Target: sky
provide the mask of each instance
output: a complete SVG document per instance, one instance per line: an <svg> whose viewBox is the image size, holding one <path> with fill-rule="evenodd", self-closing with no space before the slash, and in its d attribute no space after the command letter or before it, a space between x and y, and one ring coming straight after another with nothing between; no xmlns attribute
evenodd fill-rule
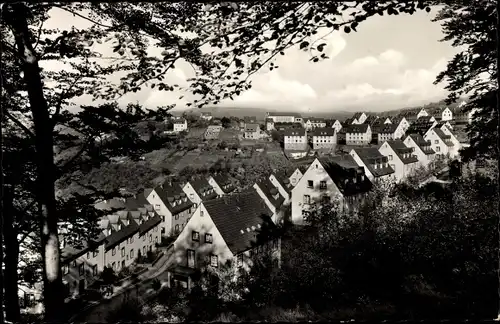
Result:
<svg viewBox="0 0 500 324"><path fill-rule="evenodd" d="M449 43L439 42L443 35L439 24L431 21L438 9L434 7L431 12L419 11L413 15L383 16L374 16L358 25L357 31L346 34L341 31L333 33L326 38L327 47L326 52L330 59L316 63L309 62L310 54L294 48L289 49L285 56L280 56L275 63L280 68L272 71L264 68L252 77L252 89L245 91L233 101L229 100L222 102L218 107L246 107L290 111L310 112L359 111L383 111L421 105L446 98L447 92L443 89L444 84L434 85L433 82L437 74L445 68L447 63L457 51ZM189 94L158 91L147 87L136 93L127 94L120 99L120 103L124 105L130 102L138 102L149 108L177 103L177 109L184 109L186 104L191 98ZM59 9L53 9L50 13L51 17L46 26L66 29L72 26L83 27L88 23ZM176 69L170 72L167 81L183 85L192 73L188 64L176 64ZM91 98L80 98L77 104L91 104ZM57 69L57 64L45 63L44 68Z"/></svg>

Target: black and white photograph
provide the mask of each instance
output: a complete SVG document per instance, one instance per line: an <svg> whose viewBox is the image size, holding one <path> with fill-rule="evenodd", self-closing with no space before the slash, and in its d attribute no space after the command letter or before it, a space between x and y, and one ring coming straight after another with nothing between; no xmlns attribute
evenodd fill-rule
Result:
<svg viewBox="0 0 500 324"><path fill-rule="evenodd" d="M500 133L498 57L499 0L399 0L319 1L66 1L7 1L0 3L1 168L0 267L0 323L134 323L233 322L500 321Z"/></svg>

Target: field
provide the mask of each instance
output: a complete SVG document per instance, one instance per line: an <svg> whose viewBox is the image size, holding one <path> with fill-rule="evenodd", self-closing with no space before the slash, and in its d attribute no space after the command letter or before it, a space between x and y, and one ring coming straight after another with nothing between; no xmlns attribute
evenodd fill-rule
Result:
<svg viewBox="0 0 500 324"><path fill-rule="evenodd" d="M206 127L202 127L204 128L190 128L186 137L186 139L192 139L194 138L201 139L205 133Z"/></svg>

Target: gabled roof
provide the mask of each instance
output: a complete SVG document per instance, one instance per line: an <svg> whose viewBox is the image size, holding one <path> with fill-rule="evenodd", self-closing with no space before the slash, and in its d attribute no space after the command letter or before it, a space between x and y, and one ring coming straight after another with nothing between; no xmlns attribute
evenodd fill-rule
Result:
<svg viewBox="0 0 500 324"><path fill-rule="evenodd" d="M387 163L388 159L380 153L377 148L355 148L354 150L358 156L359 156L363 163L374 177L379 177L391 174L395 172ZM379 167L375 168L374 164L382 164L381 168Z"/></svg>
<svg viewBox="0 0 500 324"><path fill-rule="evenodd" d="M354 118L350 117L352 118L348 118L341 124L344 126L352 124L352 123L354 120Z"/></svg>
<svg viewBox="0 0 500 324"><path fill-rule="evenodd" d="M412 138L412 139L416 144L426 155L435 154L435 152L431 147L431 141L425 141L421 134L409 134L408 136Z"/></svg>
<svg viewBox="0 0 500 324"><path fill-rule="evenodd" d="M217 197L217 193L214 191L213 188L205 177L197 176L199 177L193 177L189 182L198 195L202 200L206 200L213 199ZM208 193L209 189L210 190L213 190L211 193ZM203 195L203 193L207 193L206 195Z"/></svg>
<svg viewBox="0 0 500 324"><path fill-rule="evenodd" d="M258 241L258 229L265 227L275 228L271 218L272 212L266 205L254 188L236 195L230 195L209 201L203 202L204 206L227 245L233 254L237 254L252 248L257 244L263 243Z"/></svg>
<svg viewBox="0 0 500 324"><path fill-rule="evenodd" d="M344 196L350 196L365 193L371 190L372 184L365 175L363 167L359 167L350 155L344 155L344 156L327 159L324 158L318 159L330 177ZM360 178L363 174L363 179Z"/></svg>
<svg viewBox="0 0 500 324"><path fill-rule="evenodd" d="M305 136L306 134L306 130L303 128L289 128L284 130L284 136Z"/></svg>
<svg viewBox="0 0 500 324"><path fill-rule="evenodd" d="M448 146L453 146L453 143L449 142L448 140L452 139L450 135L446 135L441 129L437 128L433 128L434 131L441 140Z"/></svg>
<svg viewBox="0 0 500 324"><path fill-rule="evenodd" d="M413 122L416 123L432 123L434 122L430 120L434 117L435 120L435 117L431 115L427 115L429 116L422 116L418 118Z"/></svg>
<svg viewBox="0 0 500 324"><path fill-rule="evenodd" d="M412 148L406 146L403 141L399 140L390 140L392 141L387 141L388 144L398 156L399 159L405 164L415 163L418 162L418 158L414 155L410 154L412 153ZM409 152L410 156L405 158L404 154Z"/></svg>
<svg viewBox="0 0 500 324"><path fill-rule="evenodd" d="M232 183L227 174L220 173L218 174L212 176L212 177L219 186L224 193L227 193L232 192L235 188L232 184ZM227 186L226 188L223 186Z"/></svg>
<svg viewBox="0 0 500 324"><path fill-rule="evenodd" d="M379 119L379 117L374 115L369 115L366 119L364 123L365 124L372 125L375 121Z"/></svg>
<svg viewBox="0 0 500 324"><path fill-rule="evenodd" d="M260 129L260 125L258 124L245 124L245 132L256 132Z"/></svg>
<svg viewBox="0 0 500 324"><path fill-rule="evenodd" d="M86 240L83 242L81 248L77 248L73 246L68 245L64 246L61 250L61 263L65 264L69 263L74 260L88 252L93 250L100 245L106 242L106 237L102 232L97 235L97 237L88 241Z"/></svg>
<svg viewBox="0 0 500 324"><path fill-rule="evenodd" d="M293 187L292 186L290 182L289 178L291 175L291 174L287 176L288 175L284 172L277 172L272 174L274 175L274 176L283 189L289 194L290 194Z"/></svg>
<svg viewBox="0 0 500 324"><path fill-rule="evenodd" d="M349 125L346 125L345 128L346 129L345 132L348 133L365 133L368 131L369 125L367 124L353 124Z"/></svg>
<svg viewBox="0 0 500 324"><path fill-rule="evenodd" d="M317 128L313 129L312 134L314 136L334 136L335 132L335 130L336 129L324 127L326 128Z"/></svg>
<svg viewBox="0 0 500 324"><path fill-rule="evenodd" d="M418 134L423 135L432 127L434 123L433 122L429 122L421 123L413 122L415 123L410 124L409 128L407 129L406 134Z"/></svg>
<svg viewBox="0 0 500 324"><path fill-rule="evenodd" d="M362 116L363 112L356 112L352 118L355 119L357 119L359 122L359 118Z"/></svg>
<svg viewBox="0 0 500 324"><path fill-rule="evenodd" d="M286 112L281 113L275 112L268 112L268 116L291 116L295 117L302 118L302 117L300 113Z"/></svg>
<svg viewBox="0 0 500 324"><path fill-rule="evenodd" d="M309 122L313 123L326 123L326 120L323 118L311 117L309 117L305 119L305 122L311 121Z"/></svg>
<svg viewBox="0 0 500 324"><path fill-rule="evenodd" d="M259 187L266 197L275 208L279 208L283 203L284 202L284 198L279 192L277 189L267 177L266 178L258 180L256 183L258 187ZM277 198L274 197L277 196Z"/></svg>
<svg viewBox="0 0 500 324"><path fill-rule="evenodd" d="M382 124L374 125L372 130L374 133L385 134L394 134L394 133L397 129L399 125L400 124Z"/></svg>
<svg viewBox="0 0 500 324"><path fill-rule="evenodd" d="M155 188L156 193L173 216L174 215L186 210L193 206L193 204L187 197L178 183L171 183L165 182L164 184ZM174 202L176 202L174 207L173 204Z"/></svg>

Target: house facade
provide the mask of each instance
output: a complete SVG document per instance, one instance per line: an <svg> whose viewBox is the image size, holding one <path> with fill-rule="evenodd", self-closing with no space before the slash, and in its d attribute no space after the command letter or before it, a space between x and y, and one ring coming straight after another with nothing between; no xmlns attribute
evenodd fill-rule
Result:
<svg viewBox="0 0 500 324"><path fill-rule="evenodd" d="M192 282L190 277L196 269L201 269L205 267L220 268L230 260L234 269L243 268L249 271L259 254L270 253L279 267L281 255L281 242L279 236L274 234L275 226L270 219L271 212L254 189L249 191L204 202L199 206L185 228L174 243L174 264L168 269L169 279L169 285L176 281L185 283L184 287L192 288ZM264 231L269 235L258 235Z"/></svg>
<svg viewBox="0 0 500 324"><path fill-rule="evenodd" d="M317 118L309 117L310 118L306 118L304 124L304 128L307 130L311 130L317 128L324 128L326 127L326 123L325 119L321 118Z"/></svg>
<svg viewBox="0 0 500 324"><path fill-rule="evenodd" d="M342 128L342 124L337 118L337 121L336 119L332 125L332 128L334 128L337 134Z"/></svg>
<svg viewBox="0 0 500 324"><path fill-rule="evenodd" d="M218 197L218 195L214 188L211 186L207 179L201 176L195 176L190 180L183 185L182 189L187 196L189 200L190 200L194 203L196 207L203 201L214 199Z"/></svg>
<svg viewBox="0 0 500 324"><path fill-rule="evenodd" d="M266 130L269 131L275 130L274 121L272 118L266 118L265 122L266 124Z"/></svg>
<svg viewBox="0 0 500 324"><path fill-rule="evenodd" d="M414 149L414 154L416 155L419 162L420 166L426 167L432 164L435 158L435 152L432 148L432 145L430 141L426 141L420 134L408 134L403 141L406 146Z"/></svg>
<svg viewBox="0 0 500 324"><path fill-rule="evenodd" d="M315 128L312 132L312 139L313 149L322 149L335 150L337 142L337 138L335 130L336 129L330 128L323 127L325 128Z"/></svg>
<svg viewBox="0 0 500 324"><path fill-rule="evenodd" d="M211 121L213 118L212 113L208 112L202 112L200 118L206 121Z"/></svg>
<svg viewBox="0 0 500 324"><path fill-rule="evenodd" d="M350 210L356 207L359 197L367 193L371 188L371 183L364 174L363 168L360 168L348 154L347 156L334 159L326 160L315 159L304 174L297 184L292 190L291 201L291 219L294 224L298 225L302 225L306 224L308 215L316 208L324 204L336 203L340 210Z"/></svg>
<svg viewBox="0 0 500 324"><path fill-rule="evenodd" d="M188 130L187 120L183 118L178 118L173 121L173 131L177 133Z"/></svg>
<svg viewBox="0 0 500 324"><path fill-rule="evenodd" d="M364 171L369 180L373 183L380 183L384 182L388 183L395 180L394 176L395 170L390 167L388 162L388 158L384 156L375 148L357 148L351 150L350 154L354 160L359 166L364 168Z"/></svg>
<svg viewBox="0 0 500 324"><path fill-rule="evenodd" d="M296 186L296 185L303 175L303 174L299 168L296 168L289 176L288 178L290 182L293 187Z"/></svg>
<svg viewBox="0 0 500 324"><path fill-rule="evenodd" d="M212 175L208 177L208 183L212 186L219 197L230 193L234 191L236 189L235 188L228 176L225 174L219 173L221 174L218 174Z"/></svg>
<svg viewBox="0 0 500 324"><path fill-rule="evenodd" d="M450 156L450 149L452 149L453 145L451 141L451 136L445 134L441 129L437 128L432 128L423 136L426 141L430 141L432 144L432 148L435 152L436 156L436 159L442 158L446 156Z"/></svg>
<svg viewBox="0 0 500 324"><path fill-rule="evenodd" d="M274 123L299 123L303 124L303 119L300 113L282 113L268 112L266 117L273 120Z"/></svg>
<svg viewBox="0 0 500 324"><path fill-rule="evenodd" d="M391 124L381 124L383 125L378 125L373 127L373 135L371 136L377 136L378 143L383 143L384 141L397 139L398 138L402 136L403 131L401 125Z"/></svg>
<svg viewBox="0 0 500 324"><path fill-rule="evenodd" d="M352 124L344 127L346 135L346 145L365 145L369 144L372 140L372 133L370 125L364 124Z"/></svg>
<svg viewBox="0 0 500 324"><path fill-rule="evenodd" d="M272 221L276 224L283 222L283 213L281 209L284 203L285 199L281 194L278 188L271 182L269 178L265 178L259 180L255 183L253 187L259 195L269 209L272 213L271 217Z"/></svg>
<svg viewBox="0 0 500 324"><path fill-rule="evenodd" d="M244 136L245 139L256 140L260 139L261 138L261 134L260 125L258 124L250 124L250 123L245 125Z"/></svg>
<svg viewBox="0 0 500 324"><path fill-rule="evenodd" d="M287 150L307 150L308 145L307 140L307 132L306 130L302 128L303 129L286 129L284 132L284 149Z"/></svg>
<svg viewBox="0 0 500 324"><path fill-rule="evenodd" d="M162 218L161 233L166 236L175 236L180 232L190 218L196 207L178 183L165 182L165 183L153 189L147 189L144 191L144 195L148 201Z"/></svg>
<svg viewBox="0 0 500 324"><path fill-rule="evenodd" d="M418 161L417 157L413 153L414 149L408 147L400 140L395 140L393 141L387 141L382 144L379 148L380 153L388 158L388 162L390 167L395 171L394 176L395 181L399 182L403 180L415 171L418 167Z"/></svg>
<svg viewBox="0 0 500 324"><path fill-rule="evenodd" d="M219 138L220 133L222 129L222 126L218 125L209 125L206 130L204 134L204 138L207 140L214 140Z"/></svg>
<svg viewBox="0 0 500 324"><path fill-rule="evenodd" d="M423 108L418 112L417 117L417 119L421 117L425 117L429 115L425 109Z"/></svg>

